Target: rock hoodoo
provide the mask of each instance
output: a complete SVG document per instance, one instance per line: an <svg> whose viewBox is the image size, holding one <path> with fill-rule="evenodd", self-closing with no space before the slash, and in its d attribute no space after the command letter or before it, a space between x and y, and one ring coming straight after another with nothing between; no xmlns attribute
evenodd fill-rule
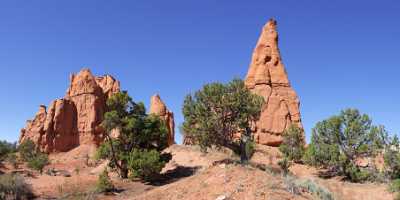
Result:
<svg viewBox="0 0 400 200"><path fill-rule="evenodd" d="M257 143L273 146L279 146L282 142L282 134L289 125L294 124L302 128L302 126L299 108L300 104L299 99L295 91L291 87L286 71L281 58L278 46L278 34L276 30L277 22L271 18L264 27L253 53L249 70L245 82L246 85L250 90L264 98L266 102L262 109L260 118L255 127L255 139Z"/></svg>
<svg viewBox="0 0 400 200"><path fill-rule="evenodd" d="M166 106L164 102L163 102L158 94L155 95L151 97L150 110L150 114L154 114L159 116L162 120L164 120L168 130L168 145L172 145L175 144L174 137L174 130L175 126L174 121L174 117L173 112L169 111Z"/></svg>
<svg viewBox="0 0 400 200"><path fill-rule="evenodd" d="M82 144L98 144L103 141L103 131L99 126L103 119L103 115L105 111L107 98L120 90L120 83L112 77L108 75L100 77L93 76L89 69L83 69L77 74L72 74L70 78L71 83L64 98L53 101L47 109L42 105L33 120L28 120L25 128L21 130L20 143L28 139L36 143L39 148L46 152L66 152Z"/></svg>

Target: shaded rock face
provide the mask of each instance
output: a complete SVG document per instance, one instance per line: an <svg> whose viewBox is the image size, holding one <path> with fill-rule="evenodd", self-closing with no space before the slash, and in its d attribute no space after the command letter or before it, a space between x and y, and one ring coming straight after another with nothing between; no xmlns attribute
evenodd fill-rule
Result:
<svg viewBox="0 0 400 200"><path fill-rule="evenodd" d="M273 146L279 146L282 142L282 134L292 123L302 128L299 106L300 106L299 99L296 93L291 87L285 68L282 61L278 47L278 34L276 30L277 24L275 20L269 20L264 27L253 53L249 70L245 82L246 86L253 92L265 98L265 104L262 109L260 118L256 125L254 130L255 134L255 139L257 143Z"/></svg>
<svg viewBox="0 0 400 200"><path fill-rule="evenodd" d="M106 101L108 97L120 90L120 83L112 77L108 75L101 77L97 77L93 76L89 69L83 69L76 75L71 75L70 79L71 83L64 98L53 101L48 108L41 106L38 112L35 116L33 120L28 121L26 127L21 130L20 143L28 139L33 140L42 151L49 152L66 152L82 144L92 144L97 145L103 141L103 131L99 126L102 121L106 106Z"/></svg>
<svg viewBox="0 0 400 200"><path fill-rule="evenodd" d="M175 134L175 128L174 117L173 112L169 111L166 106L164 102L163 102L158 94L155 95L151 97L150 112L148 113L153 114L154 114L160 117L165 123L167 127L168 131L168 145L172 145L175 144L174 136Z"/></svg>

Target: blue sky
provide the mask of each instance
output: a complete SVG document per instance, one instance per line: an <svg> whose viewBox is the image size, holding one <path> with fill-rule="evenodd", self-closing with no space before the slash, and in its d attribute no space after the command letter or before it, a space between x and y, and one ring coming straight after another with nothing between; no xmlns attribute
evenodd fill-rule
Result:
<svg viewBox="0 0 400 200"><path fill-rule="evenodd" d="M400 1L308 1L267 1L263 0L247 1L210 0L192 1L185 0L153 1L149 0L125 1L76 0L60 1L49 0L33 1L5 0L0 2L0 90L2 95L0 99L0 139L16 141L26 120L32 118L41 104L49 104L53 99L63 97L68 86L70 72L77 72L83 67L88 67L97 75L110 74L120 80L123 88L137 101L142 101L148 106L151 94L158 93L175 114L177 126L182 122L181 106L185 95L198 89L204 84L215 81L226 82L235 77L245 78L252 52L264 23L271 17L277 18L280 37L280 50L292 85L300 97L302 118L308 136L316 122L337 113L343 108L354 107L371 116L376 124L384 124L391 133L400 133L399 107L400 89L399 79L400 69ZM178 142L182 139L177 132Z"/></svg>

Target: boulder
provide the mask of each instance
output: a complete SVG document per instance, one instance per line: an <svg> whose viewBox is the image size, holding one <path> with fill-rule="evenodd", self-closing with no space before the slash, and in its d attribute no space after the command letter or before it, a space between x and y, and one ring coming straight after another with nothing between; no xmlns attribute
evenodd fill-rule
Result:
<svg viewBox="0 0 400 200"><path fill-rule="evenodd" d="M19 141L21 143L28 139L32 140L41 150L48 153L55 152L66 152L82 144L98 145L104 138L104 130L98 127L102 121L106 106L106 101L111 95L120 91L120 86L119 82L109 75L98 77L93 76L89 69L83 69L77 74L70 75L70 85L64 98L53 101L48 108L42 105L33 120L27 121L26 127L22 129Z"/></svg>
<svg viewBox="0 0 400 200"><path fill-rule="evenodd" d="M265 102L261 112L260 118L256 123L254 130L255 139L257 143L273 146L279 146L282 142L282 135L287 128L292 124L296 125L302 129L302 126L299 107L300 103L299 99L296 93L292 88L288 79L288 76L281 58L278 46L278 34L276 29L277 25L276 20L270 19L263 28L261 35L253 52L251 63L245 81L246 87L256 94L260 95L264 98Z"/></svg>
<svg viewBox="0 0 400 200"><path fill-rule="evenodd" d="M175 144L174 136L175 132L174 114L170 111L167 108L164 102L163 102L158 94L155 95L151 97L150 110L149 114L154 114L160 117L165 123L167 127L168 131L168 144L169 146Z"/></svg>

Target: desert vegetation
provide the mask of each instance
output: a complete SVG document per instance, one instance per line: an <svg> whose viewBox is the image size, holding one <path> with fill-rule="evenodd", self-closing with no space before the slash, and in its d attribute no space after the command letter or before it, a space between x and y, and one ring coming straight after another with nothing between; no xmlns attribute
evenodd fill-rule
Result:
<svg viewBox="0 0 400 200"><path fill-rule="evenodd" d="M121 92L114 95L108 99L107 104L108 112L105 113L104 120L102 124L107 133L105 141L98 150L97 157L110 160L110 167L116 169L121 178L142 178L143 180L150 181L156 179L164 165L171 159L171 154L161 152L167 147L167 130L164 122L160 120L158 116L147 114L143 103L137 103L132 101L127 92ZM118 131L118 136L114 137L110 134L114 131Z"/></svg>
<svg viewBox="0 0 400 200"><path fill-rule="evenodd" d="M239 155L243 163L248 161L252 154L254 146L254 141L251 129L252 126L259 117L261 108L264 102L263 98L250 92L245 86L244 82L239 79L235 79L226 84L216 83L207 84L193 95L188 95L184 101L183 112L185 120L182 126L182 129L186 137L190 138L204 150L214 145L218 147L224 146L229 148Z"/></svg>
<svg viewBox="0 0 400 200"><path fill-rule="evenodd" d="M0 141L0 166L3 161L13 159L11 158L15 156L16 148L16 143L10 143L6 141Z"/></svg>
<svg viewBox="0 0 400 200"><path fill-rule="evenodd" d="M48 166L49 162L48 155L42 152L36 147L35 143L30 140L26 140L18 146L18 152L22 161L27 162L27 166L32 169L39 171L41 174L43 171L43 169L47 164Z"/></svg>

